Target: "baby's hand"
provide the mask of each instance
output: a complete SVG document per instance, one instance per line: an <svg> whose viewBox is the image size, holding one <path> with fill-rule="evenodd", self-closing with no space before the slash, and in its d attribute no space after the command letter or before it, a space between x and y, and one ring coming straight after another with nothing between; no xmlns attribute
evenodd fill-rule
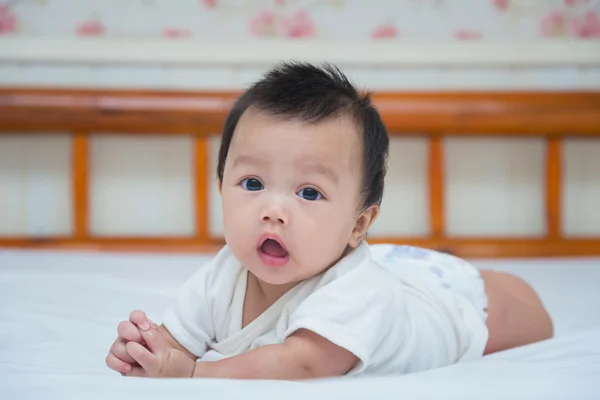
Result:
<svg viewBox="0 0 600 400"><path fill-rule="evenodd" d="M147 346L142 345L138 342L130 341L125 346L127 354L138 363L125 375L139 377L153 377L188 378L192 377L195 369L196 363L183 352L172 348L155 325L147 331L139 331Z"/></svg>
<svg viewBox="0 0 600 400"><path fill-rule="evenodd" d="M133 311L129 317L129 321L122 321L118 326L117 331L119 335L111 347L108 355L106 358L106 363L108 367L124 375L130 372L135 367L139 367L139 363L127 353L126 346L128 342L138 343L141 347L147 345L140 332L149 330L152 326L156 327L156 325L149 321L145 313L141 311Z"/></svg>

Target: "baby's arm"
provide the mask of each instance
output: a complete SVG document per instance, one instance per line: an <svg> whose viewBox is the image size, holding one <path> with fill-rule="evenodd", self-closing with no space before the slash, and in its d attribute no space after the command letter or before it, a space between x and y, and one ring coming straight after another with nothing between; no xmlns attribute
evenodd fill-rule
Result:
<svg viewBox="0 0 600 400"><path fill-rule="evenodd" d="M196 364L193 377L210 377L244 379L273 379L294 380L318 378L344 375L358 362L358 358L353 354L345 349L336 345L319 335L311 331L301 329L292 335L281 344L267 345L237 356L214 362L200 362Z"/></svg>
<svg viewBox="0 0 600 400"><path fill-rule="evenodd" d="M248 379L272 379L295 380L318 378L344 375L358 362L358 358L350 352L334 344L322 337L308 330L299 330L281 344L267 345L237 356L214 362L203 362L195 363L181 352L171 348L158 330L152 328L147 331L139 331L149 348L134 342L128 343L126 352L140 365L135 367L126 375L149 377L182 377Z"/></svg>

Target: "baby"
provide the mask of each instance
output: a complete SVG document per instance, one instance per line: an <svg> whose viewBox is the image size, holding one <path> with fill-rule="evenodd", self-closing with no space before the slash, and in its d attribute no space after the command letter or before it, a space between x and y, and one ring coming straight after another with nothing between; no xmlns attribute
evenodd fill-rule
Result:
<svg viewBox="0 0 600 400"><path fill-rule="evenodd" d="M482 271L453 256L408 246L380 245L369 246L364 238L378 215L384 187L389 139L386 129L368 95L360 95L344 75L332 65L317 66L301 63L283 63L271 70L238 98L225 123L218 159L218 177L223 206L225 246L209 263L198 270L183 286L174 306L166 312L162 326L157 326L140 311L132 311L129 320L118 324L118 336L105 360L108 366L124 375L147 377L206 377L296 380L346 375L411 373L480 358L485 354L549 338L553 332L552 322L536 293L523 280L509 274Z"/></svg>

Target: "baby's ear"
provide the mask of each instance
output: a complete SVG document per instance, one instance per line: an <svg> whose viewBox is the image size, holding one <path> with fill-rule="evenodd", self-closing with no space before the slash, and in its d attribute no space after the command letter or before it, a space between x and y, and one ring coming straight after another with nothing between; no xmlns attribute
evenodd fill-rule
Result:
<svg viewBox="0 0 600 400"><path fill-rule="evenodd" d="M378 205L373 205L361 213L358 217L350 239L349 245L354 248L356 248L366 236L368 230L377 217L380 209Z"/></svg>

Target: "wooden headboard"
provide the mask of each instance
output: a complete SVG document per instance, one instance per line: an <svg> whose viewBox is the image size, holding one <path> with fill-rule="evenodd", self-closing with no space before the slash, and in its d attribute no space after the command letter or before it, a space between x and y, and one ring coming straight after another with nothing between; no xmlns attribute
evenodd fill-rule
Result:
<svg viewBox="0 0 600 400"><path fill-rule="evenodd" d="M373 97L391 135L416 134L428 137L428 177L430 234L426 237L398 237L378 238L370 242L405 243L439 249L463 256L483 257L600 255L600 238L566 238L561 230L562 148L563 139L576 136L600 137L600 93L528 92L420 93L392 93L378 92ZM72 236L47 238L9 237L0 238L0 246L69 248L82 247L105 249L132 249L193 250L210 248L223 243L223 239L211 236L208 226L209 205L208 196L208 136L220 131L226 114L238 93L97 90L82 90L5 88L0 90L0 132L32 132L56 130L71 132L73 136L72 169L72 185L74 230ZM92 132L155 134L193 134L195 138L195 212L196 235L192 237L96 237L89 234L88 135ZM547 234L537 238L449 237L445 228L444 179L443 169L444 157L442 138L450 136L479 136L542 137L546 141L545 202L539 206L544 208L547 222Z"/></svg>

